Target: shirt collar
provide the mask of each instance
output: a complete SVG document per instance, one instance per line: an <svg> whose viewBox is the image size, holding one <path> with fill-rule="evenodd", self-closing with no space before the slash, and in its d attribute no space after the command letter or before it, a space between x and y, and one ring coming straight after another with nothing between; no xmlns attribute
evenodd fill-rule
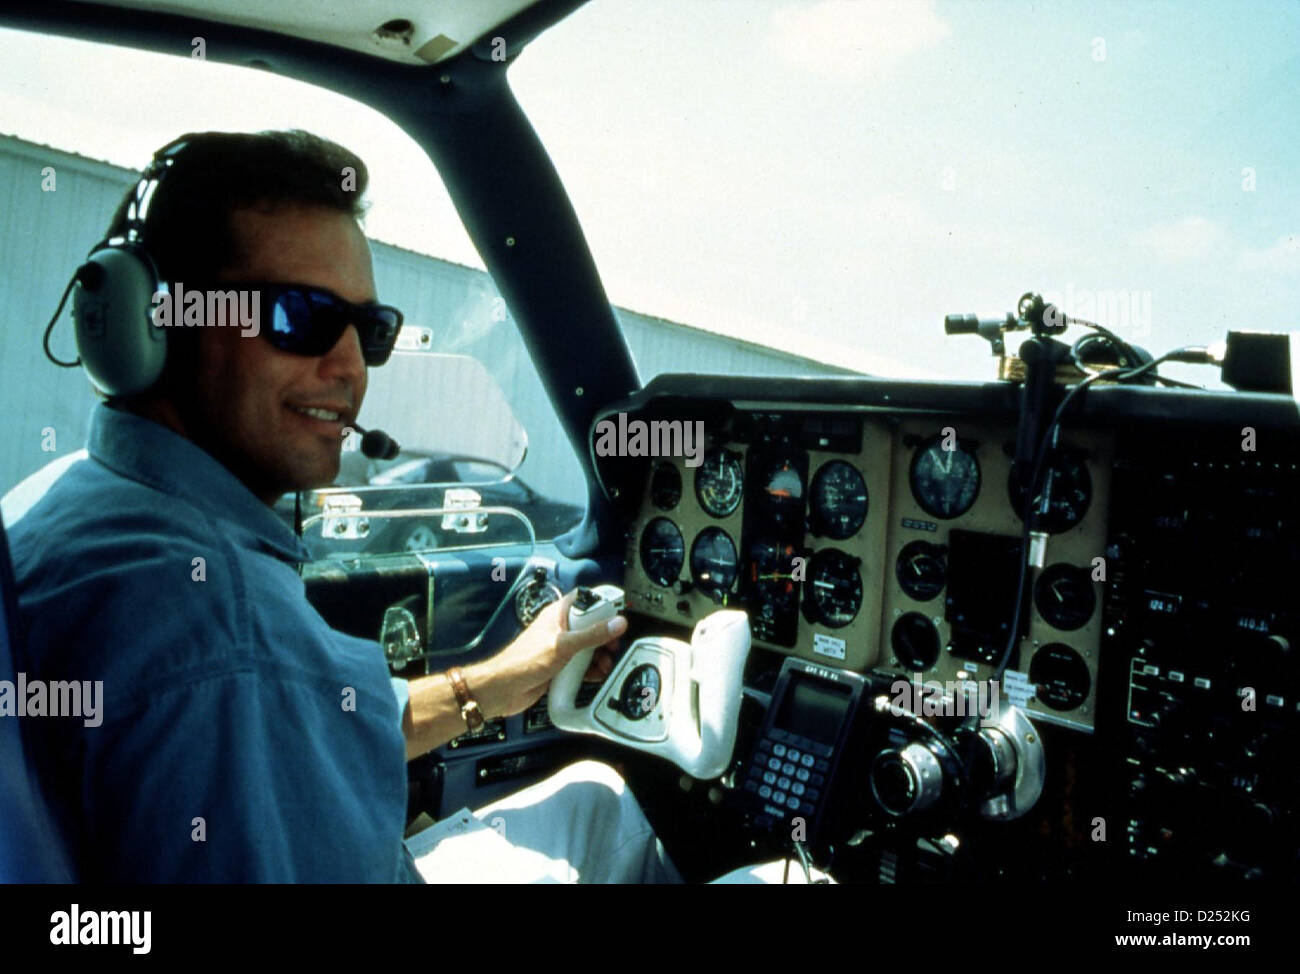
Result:
<svg viewBox="0 0 1300 974"><path fill-rule="evenodd" d="M88 454L123 476L182 499L232 527L232 534L246 546L262 548L288 561L303 562L312 560L306 547L289 526L215 458L189 440L153 420L99 402L93 411L87 446Z"/></svg>

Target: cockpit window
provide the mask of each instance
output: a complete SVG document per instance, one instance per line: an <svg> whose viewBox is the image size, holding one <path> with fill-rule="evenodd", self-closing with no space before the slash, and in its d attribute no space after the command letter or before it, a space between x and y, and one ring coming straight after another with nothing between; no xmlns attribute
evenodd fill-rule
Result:
<svg viewBox="0 0 1300 974"><path fill-rule="evenodd" d="M370 238L378 297L403 309L410 332L386 366L372 371L359 422L380 426L409 451L525 460L519 471L565 518L555 518L545 531L560 534L579 519L588 493L572 447L555 414L506 304L487 274L430 160L398 126L364 104L263 71L210 62L186 48L180 57L0 29L0 169L6 194L0 253L5 267L25 266L23 274L6 274L0 288L5 307L0 364L0 403L28 446L0 453L0 495L54 460L83 448L95 395L81 369L56 369L41 352L41 333L73 271L103 234L114 209L154 150L187 131L304 128L359 153L371 173L364 227ZM355 453L345 456L338 484L363 487L376 474ZM55 354L67 361L76 358L71 317L66 308L51 339ZM456 365L456 356L481 362L478 373ZM465 423L457 409L480 421Z"/></svg>
<svg viewBox="0 0 1300 974"><path fill-rule="evenodd" d="M992 379L995 367L989 346L974 336L944 337L943 317L957 312L1002 317L1028 291L1039 291L1070 314L1109 326L1156 354L1176 346L1220 340L1229 326L1266 329L1293 326L1300 284L1300 145L1292 135L1300 110L1300 6L1290 2L1210 3L1053 2L700 0L678 3L591 3L542 36L512 70L512 84L565 178L613 302L653 316L827 363L881 375ZM691 362L703 372L749 365L724 349ZM679 366L645 351L637 357L644 376ZM1170 375L1201 383L1205 372L1172 366Z"/></svg>

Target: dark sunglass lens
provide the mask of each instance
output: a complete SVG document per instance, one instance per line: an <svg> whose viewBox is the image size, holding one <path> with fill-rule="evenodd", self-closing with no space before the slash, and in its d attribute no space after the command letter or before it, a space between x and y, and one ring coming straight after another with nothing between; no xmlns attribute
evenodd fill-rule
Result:
<svg viewBox="0 0 1300 974"><path fill-rule="evenodd" d="M400 314L394 309L383 307L374 307L367 310L364 320L358 322L359 331L361 331L364 356L368 365L375 366L384 364L389 358L399 332L402 319Z"/></svg>
<svg viewBox="0 0 1300 974"><path fill-rule="evenodd" d="M349 317L346 311L346 305L329 292L311 291L312 311L311 321L309 327L311 349L309 355L324 355L334 347L347 326Z"/></svg>
<svg viewBox="0 0 1300 974"><path fill-rule="evenodd" d="M296 291L270 293L270 328L263 328L263 334L277 347L284 351L297 354L310 354L305 347L310 331L312 309L304 293Z"/></svg>
<svg viewBox="0 0 1300 974"><path fill-rule="evenodd" d="M263 306L270 308L270 327L261 331L275 347L292 354L315 356L327 354L335 345L349 324L355 322L361 342L364 359L367 365L382 365L389 358L402 322L401 313L387 306L356 307L341 301L329 292L300 287L267 287Z"/></svg>
<svg viewBox="0 0 1300 974"><path fill-rule="evenodd" d="M268 289L271 309L271 328L262 330L275 347L294 354L311 356L322 355L331 349L346 326L346 316L342 314L336 299L325 293L307 289L290 288L286 289Z"/></svg>

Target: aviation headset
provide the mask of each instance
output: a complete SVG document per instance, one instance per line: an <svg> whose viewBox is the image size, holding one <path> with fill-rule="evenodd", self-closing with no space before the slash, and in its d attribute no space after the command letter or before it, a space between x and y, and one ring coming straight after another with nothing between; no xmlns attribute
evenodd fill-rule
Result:
<svg viewBox="0 0 1300 974"><path fill-rule="evenodd" d="M120 204L105 237L94 246L69 283L45 333L44 348L50 360L63 367L82 366L95 386L108 396L129 396L146 391L160 379L167 357L167 330L152 325L154 294L170 292L168 283L162 279L144 236L147 211L165 177L183 156L192 152L198 136L189 133L159 149L139 179ZM57 359L50 350L49 340L52 329L73 288L72 306L78 361L67 362Z"/></svg>
<svg viewBox="0 0 1300 974"><path fill-rule="evenodd" d="M171 292L168 282L162 279L145 237L147 215L166 176L179 165L188 166L215 146L237 147L238 133L188 133L160 148L117 209L104 239L97 243L67 285L43 336L44 354L57 366L72 368L81 365L95 386L108 397L126 397L142 393L158 383L167 360L167 329L153 325L154 294ZM51 350L50 339L54 326L75 287L72 310L79 359L69 362L58 359ZM353 426L362 436L361 451L371 458L392 459L399 455L400 445L381 430L366 430L354 421Z"/></svg>

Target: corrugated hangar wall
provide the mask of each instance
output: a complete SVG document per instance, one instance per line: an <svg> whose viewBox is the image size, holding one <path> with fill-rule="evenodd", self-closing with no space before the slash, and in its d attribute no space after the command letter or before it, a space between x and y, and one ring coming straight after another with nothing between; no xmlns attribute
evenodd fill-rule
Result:
<svg viewBox="0 0 1300 974"><path fill-rule="evenodd" d="M373 371L361 419L385 428L407 448L442 449L463 445L467 426L473 428L485 452L510 451L510 409L526 432L527 456L517 475L543 494L578 503L586 497L576 460L509 314L487 273L372 240L376 281L381 299L403 309L408 323L432 328L434 351L476 358L503 391L507 405L464 368L423 367L436 364L411 355L398 368ZM45 360L41 335L73 270L102 235L111 214L136 175L129 170L9 136L0 136L0 392L8 427L0 457L0 493L51 461L83 447L94 395L80 369L60 369ZM848 370L668 321L615 308L643 381L667 371L785 376L845 374ZM65 309L51 341L56 356L75 359L70 315ZM425 394L408 376L428 376ZM457 435L447 440L441 431L454 427Z"/></svg>

